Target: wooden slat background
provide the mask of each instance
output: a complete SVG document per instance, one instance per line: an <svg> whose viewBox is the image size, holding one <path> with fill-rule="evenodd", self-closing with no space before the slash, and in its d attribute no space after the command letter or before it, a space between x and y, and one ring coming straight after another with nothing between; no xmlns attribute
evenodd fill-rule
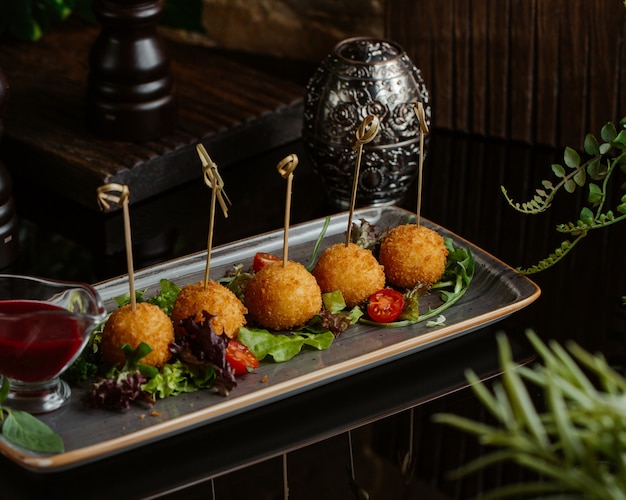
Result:
<svg viewBox="0 0 626 500"><path fill-rule="evenodd" d="M432 96L434 127L526 142L560 146L580 146L586 132L598 133L606 121L616 121L626 114L626 9L620 0L386 0L386 36L399 42L421 70Z"/></svg>

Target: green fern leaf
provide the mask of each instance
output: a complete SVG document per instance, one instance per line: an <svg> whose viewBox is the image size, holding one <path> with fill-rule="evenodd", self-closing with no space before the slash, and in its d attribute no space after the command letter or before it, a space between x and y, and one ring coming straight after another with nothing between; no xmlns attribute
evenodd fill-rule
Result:
<svg viewBox="0 0 626 500"><path fill-rule="evenodd" d="M563 178L565 175L565 170L562 165L558 164L552 164L551 167L553 172L555 176L559 178Z"/></svg>

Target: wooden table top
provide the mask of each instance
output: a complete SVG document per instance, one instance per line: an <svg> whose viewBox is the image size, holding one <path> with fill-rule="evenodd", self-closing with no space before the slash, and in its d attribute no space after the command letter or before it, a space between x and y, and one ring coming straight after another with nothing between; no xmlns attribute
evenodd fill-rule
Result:
<svg viewBox="0 0 626 500"><path fill-rule="evenodd" d="M146 199L201 176L201 165L194 146L201 141L215 162L221 167L300 137L304 84L274 73L260 61L250 64L240 62L228 54L204 47L187 45L167 40L178 103L177 125L173 134L156 141L137 143L105 140L93 135L86 126L83 107L88 71L88 54L99 28L72 21L64 23L37 43L0 43L0 65L10 84L10 98L4 118L5 132L1 156L14 176L22 176L45 187L51 194L68 198L97 211L96 188L105 183L124 183L129 187L131 204Z"/></svg>

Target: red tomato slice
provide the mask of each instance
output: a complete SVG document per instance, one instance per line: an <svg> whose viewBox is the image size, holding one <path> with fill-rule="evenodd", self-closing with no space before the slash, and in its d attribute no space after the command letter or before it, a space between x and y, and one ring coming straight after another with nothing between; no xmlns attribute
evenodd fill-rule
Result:
<svg viewBox="0 0 626 500"><path fill-rule="evenodd" d="M256 369L259 365L259 360L245 345L238 341L230 339L226 349L226 359L232 368L235 375L239 375L247 373L252 370Z"/></svg>
<svg viewBox="0 0 626 500"><path fill-rule="evenodd" d="M269 264L275 262L279 262L282 260L281 258L271 254L263 252L257 252L254 257L253 264L253 269L255 273L259 271Z"/></svg>
<svg viewBox="0 0 626 500"><path fill-rule="evenodd" d="M393 289L386 288L376 292L369 297L368 301L367 312L370 318L374 321L382 323L388 323L398 319L404 308L404 298L403 294Z"/></svg>

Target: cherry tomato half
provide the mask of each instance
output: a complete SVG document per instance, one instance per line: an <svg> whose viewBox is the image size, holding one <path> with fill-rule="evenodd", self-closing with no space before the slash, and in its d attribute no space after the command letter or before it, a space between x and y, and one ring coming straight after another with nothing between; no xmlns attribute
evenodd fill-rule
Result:
<svg viewBox="0 0 626 500"><path fill-rule="evenodd" d="M269 253L261 252L257 252L254 257L253 264L253 269L255 273L259 271L269 264L274 262L278 262L282 260L281 258Z"/></svg>
<svg viewBox="0 0 626 500"><path fill-rule="evenodd" d="M368 300L367 313L372 320L381 323L388 323L398 319L404 308L404 298L403 294L395 290L389 288L385 288L376 292L370 296Z"/></svg>
<svg viewBox="0 0 626 500"><path fill-rule="evenodd" d="M230 339L226 349L226 359L232 368L235 375L239 375L247 373L252 370L256 369L259 365L259 360L245 345L238 341Z"/></svg>

